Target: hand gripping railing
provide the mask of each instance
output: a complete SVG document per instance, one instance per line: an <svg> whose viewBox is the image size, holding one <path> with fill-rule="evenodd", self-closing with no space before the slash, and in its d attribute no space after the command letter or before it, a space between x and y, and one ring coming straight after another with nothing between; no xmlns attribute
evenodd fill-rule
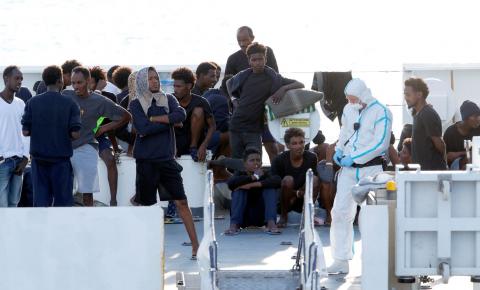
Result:
<svg viewBox="0 0 480 290"><path fill-rule="evenodd" d="M201 284L201 290L218 290L218 280L217 275L218 271L217 262L217 245L215 233L214 218L214 214L215 206L213 200L213 172L208 169L206 176L206 181L204 199L204 234L198 252L198 262L200 270Z"/></svg>

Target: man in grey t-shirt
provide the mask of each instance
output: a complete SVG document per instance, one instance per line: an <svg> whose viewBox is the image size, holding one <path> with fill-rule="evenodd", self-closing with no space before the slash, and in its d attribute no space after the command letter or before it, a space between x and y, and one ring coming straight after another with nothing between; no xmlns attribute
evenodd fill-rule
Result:
<svg viewBox="0 0 480 290"><path fill-rule="evenodd" d="M72 143L74 151L71 160L74 173L77 179L77 191L83 195L83 200L84 206L93 206L93 192L99 191L98 184L97 170L98 156L98 144L95 138L109 131L114 130L128 123L132 116L124 109L107 98L103 96L89 91L88 86L90 75L90 71L84 67L75 67L72 72L71 80L74 91L64 91L64 95L70 95L74 101L79 105L82 125L80 133L80 137ZM109 118L111 122L100 127L102 122L102 118Z"/></svg>

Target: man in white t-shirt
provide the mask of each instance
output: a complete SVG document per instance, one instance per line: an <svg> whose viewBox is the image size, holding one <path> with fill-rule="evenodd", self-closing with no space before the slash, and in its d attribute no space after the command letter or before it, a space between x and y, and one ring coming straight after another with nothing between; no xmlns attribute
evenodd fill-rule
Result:
<svg viewBox="0 0 480 290"><path fill-rule="evenodd" d="M23 79L23 75L17 66L7 66L3 73L3 78L5 86L4 90L0 92L0 141L0 179L0 207L16 207L20 199L21 193L23 171L28 163L29 153L29 139L22 135L22 130L21 119L24 112L25 103L20 99L15 97L15 93L20 89Z"/></svg>

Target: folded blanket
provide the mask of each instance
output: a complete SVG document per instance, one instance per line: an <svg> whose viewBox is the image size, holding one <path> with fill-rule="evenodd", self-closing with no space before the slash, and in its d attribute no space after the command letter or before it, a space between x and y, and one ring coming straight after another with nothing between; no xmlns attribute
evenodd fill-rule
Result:
<svg viewBox="0 0 480 290"><path fill-rule="evenodd" d="M298 113L306 113L310 112L315 111L315 103L323 99L323 93L309 90L301 89L295 89L293 90L289 90L278 104L274 104L271 98L266 101L267 111L269 120L272 120L291 115Z"/></svg>

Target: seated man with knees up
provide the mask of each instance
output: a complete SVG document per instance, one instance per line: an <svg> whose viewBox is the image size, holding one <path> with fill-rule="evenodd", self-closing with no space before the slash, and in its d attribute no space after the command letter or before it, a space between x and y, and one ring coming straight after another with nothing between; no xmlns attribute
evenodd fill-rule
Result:
<svg viewBox="0 0 480 290"><path fill-rule="evenodd" d="M195 77L190 69L183 67L175 70L172 74L172 78L174 81L174 95L182 107L186 112L186 119L182 122L182 126L176 126L175 131L177 156L190 154L194 161L205 161L206 157L206 151L213 134L216 129L215 121L208 101L203 97L190 93L195 82Z"/></svg>
<svg viewBox="0 0 480 290"><path fill-rule="evenodd" d="M243 159L244 163L245 171L239 171L228 180L228 185L232 192L230 228L224 233L227 235L234 235L238 234L241 225L249 226L252 225L258 225L257 222L260 212L264 212L264 221L267 225L267 233L272 235L281 234L276 225L277 209L277 200L278 202L277 190L280 186L280 177L271 175L265 172L261 168L262 160L260 151L255 148L246 148Z"/></svg>
<svg viewBox="0 0 480 290"><path fill-rule="evenodd" d="M226 87L226 82L232 76L226 76L222 81L222 86L218 89L210 89L204 93L203 97L209 102L216 125L216 129L209 144L208 149L212 151L214 159L220 155L230 156L229 129L229 124L231 116L231 109L228 94Z"/></svg>
<svg viewBox="0 0 480 290"><path fill-rule="evenodd" d="M191 92L196 95L203 96L203 94L211 88L214 87L218 80L217 77L217 66L210 62L204 62L199 64L196 70L196 80Z"/></svg>
<svg viewBox="0 0 480 290"><path fill-rule="evenodd" d="M102 159L106 166L107 170L107 174L111 197L110 202L110 206L117 206L117 200L118 171L114 152L119 152L117 141L115 137L115 131L111 131L106 134L101 135L96 137L98 144L99 157ZM89 83L89 89L109 99L116 104L117 99L115 94L102 90L106 88L107 80L106 72L100 66L96 66L89 69L91 75ZM93 129L96 131L99 127L107 124L111 122L109 119L102 116L97 121L97 128Z"/></svg>
<svg viewBox="0 0 480 290"><path fill-rule="evenodd" d="M305 150L305 134L300 128L289 128L285 133L284 140L288 150L276 157L272 164L271 170L272 174L278 176L282 179L281 184L281 195L280 199L281 207L281 215L278 227L286 227L288 220L288 212L293 210L301 213L303 208L305 188L306 172L311 168L316 176L317 158L316 154ZM313 201L317 199L319 188L318 178L314 175L313 184Z"/></svg>

